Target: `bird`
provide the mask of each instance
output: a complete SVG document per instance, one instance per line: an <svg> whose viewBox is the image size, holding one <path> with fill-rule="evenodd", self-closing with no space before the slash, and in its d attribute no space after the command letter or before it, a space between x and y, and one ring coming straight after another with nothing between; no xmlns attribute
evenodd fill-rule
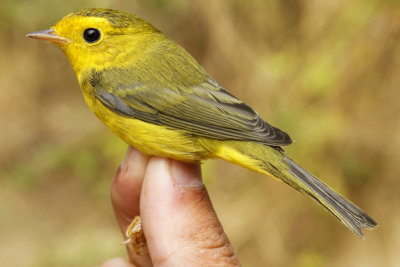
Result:
<svg viewBox="0 0 400 267"><path fill-rule="evenodd" d="M170 158L189 163L197 163L208 159L219 158L276 179L290 186L304 195L314 200L331 213L358 237L363 238L362 228L373 229L378 225L373 219L357 206L336 192L287 156L282 147L292 143L290 136L285 132L267 122L251 107L230 93L208 74L204 68L182 47L172 40L151 24L140 18L127 12L110 9L94 8L87 8L78 10L65 16L54 26L46 30L30 33L27 37L48 41L57 45L65 54L75 72L87 104L93 113L113 132L128 144L145 154Z"/></svg>

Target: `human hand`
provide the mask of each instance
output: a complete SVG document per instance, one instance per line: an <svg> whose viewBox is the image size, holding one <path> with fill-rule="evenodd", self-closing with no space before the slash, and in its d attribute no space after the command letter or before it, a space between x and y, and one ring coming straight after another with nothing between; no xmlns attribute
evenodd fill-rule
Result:
<svg viewBox="0 0 400 267"><path fill-rule="evenodd" d="M136 255L131 245L127 245L127 249L130 263L120 258L111 259L104 263L102 267L163 266L240 266L239 262L213 208L207 192L201 179L201 170L199 165L182 163L171 159L146 156L129 146L126 156L117 173L112 183L111 196L114 212L122 232L124 233L134 217L140 214L142 222L142 227L146 238L149 254L142 256Z"/></svg>

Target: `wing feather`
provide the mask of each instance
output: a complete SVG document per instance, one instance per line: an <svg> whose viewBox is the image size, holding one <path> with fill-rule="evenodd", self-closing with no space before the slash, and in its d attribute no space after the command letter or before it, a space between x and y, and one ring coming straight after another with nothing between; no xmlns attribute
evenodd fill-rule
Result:
<svg viewBox="0 0 400 267"><path fill-rule="evenodd" d="M106 71L98 72L91 77L91 83L94 88L95 96L109 109L120 115L139 119L151 123L177 129L184 130L190 134L225 140L244 140L260 142L269 145L278 146L287 145L292 142L288 134L264 121L253 109L229 93L210 77L203 83L189 88L177 86L173 88L158 88L153 85L147 85L139 82L131 85L128 79L119 84L106 79L107 75Z"/></svg>

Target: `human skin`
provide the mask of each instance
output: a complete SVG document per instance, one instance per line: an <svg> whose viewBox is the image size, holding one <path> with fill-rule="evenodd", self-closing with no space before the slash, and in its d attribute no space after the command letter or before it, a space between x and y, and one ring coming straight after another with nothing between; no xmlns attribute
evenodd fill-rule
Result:
<svg viewBox="0 0 400 267"><path fill-rule="evenodd" d="M135 216L141 216L143 230L146 237L149 254L142 256L136 255L131 245L127 246L129 262L121 258L110 259L104 263L102 267L131 266L240 266L232 246L222 227L212 206L210 199L202 181L200 165L184 163L170 159L157 157L148 157L133 148L129 147L125 158L113 180L111 192L111 198L116 218L123 234Z"/></svg>

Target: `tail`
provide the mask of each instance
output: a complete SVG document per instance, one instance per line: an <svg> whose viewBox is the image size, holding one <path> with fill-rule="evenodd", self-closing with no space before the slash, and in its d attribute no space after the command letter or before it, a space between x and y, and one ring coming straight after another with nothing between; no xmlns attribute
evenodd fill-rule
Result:
<svg viewBox="0 0 400 267"><path fill-rule="evenodd" d="M364 236L361 228L371 229L377 227L378 224L368 215L362 210L354 204L337 193L304 169L287 157L283 155L283 159L287 165L287 170L280 175L280 179L302 193L311 197L334 215L355 234L361 238L365 237Z"/></svg>
<svg viewBox="0 0 400 267"><path fill-rule="evenodd" d="M224 146L220 148L217 154L219 157L252 170L265 174L282 181L307 196L315 200L335 216L357 236L363 238L362 228L371 229L379 226L371 217L354 204L337 193L304 169L287 157L279 150L273 147L257 143L247 142L240 142L231 141L228 146Z"/></svg>

